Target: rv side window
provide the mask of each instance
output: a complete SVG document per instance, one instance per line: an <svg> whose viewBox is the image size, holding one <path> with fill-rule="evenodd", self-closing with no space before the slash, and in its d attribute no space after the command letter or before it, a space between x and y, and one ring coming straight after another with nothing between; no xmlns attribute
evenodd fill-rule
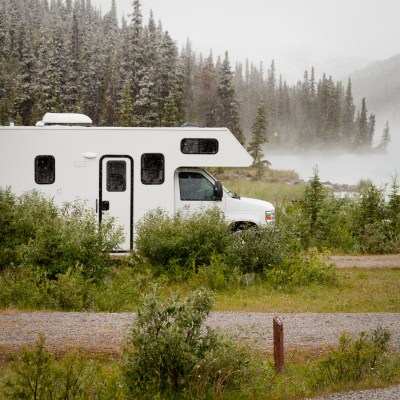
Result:
<svg viewBox="0 0 400 400"><path fill-rule="evenodd" d="M126 162L122 160L112 160L107 162L107 183L106 187L108 192L124 192L126 189Z"/></svg>
<svg viewBox="0 0 400 400"><path fill-rule="evenodd" d="M38 184L53 184L55 181L55 158L50 155L40 155L35 157L35 182Z"/></svg>
<svg viewBox="0 0 400 400"><path fill-rule="evenodd" d="M164 163L165 165L164 159L164 155L159 153L146 153L141 156L141 183L151 185L162 184L164 181L165 170Z"/></svg>
<svg viewBox="0 0 400 400"><path fill-rule="evenodd" d="M182 139L181 144L181 152L184 154L214 154L218 153L218 149L219 145L218 140L210 138L209 139L197 138L185 138L187 139Z"/></svg>
<svg viewBox="0 0 400 400"><path fill-rule="evenodd" d="M200 173L194 172L180 172L179 175L180 197L182 201L214 201L214 189L213 184Z"/></svg>

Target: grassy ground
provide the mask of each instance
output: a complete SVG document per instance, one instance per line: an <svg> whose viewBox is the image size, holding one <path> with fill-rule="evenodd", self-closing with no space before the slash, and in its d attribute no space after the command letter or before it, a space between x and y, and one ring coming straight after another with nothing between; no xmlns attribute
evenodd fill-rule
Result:
<svg viewBox="0 0 400 400"><path fill-rule="evenodd" d="M295 289L291 292L284 292L274 291L261 285L241 289L231 294L216 294L216 310L242 311L269 312L317 312L321 313L340 312L400 312L400 294L399 290L400 276L400 270L364 270L352 269L352 270L338 270L338 285L334 287L318 286L313 286Z"/></svg>

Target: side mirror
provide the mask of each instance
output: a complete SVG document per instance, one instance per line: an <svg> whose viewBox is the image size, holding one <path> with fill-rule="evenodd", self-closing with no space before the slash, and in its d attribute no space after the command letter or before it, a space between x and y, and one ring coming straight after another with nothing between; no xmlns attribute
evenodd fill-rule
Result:
<svg viewBox="0 0 400 400"><path fill-rule="evenodd" d="M222 185L220 181L215 181L214 188L214 200L217 201L222 201L223 195L223 189Z"/></svg>

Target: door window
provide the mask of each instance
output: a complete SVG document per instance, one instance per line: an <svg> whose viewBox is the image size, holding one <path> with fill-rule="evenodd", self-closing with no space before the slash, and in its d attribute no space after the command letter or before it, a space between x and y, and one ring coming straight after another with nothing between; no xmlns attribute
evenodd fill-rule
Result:
<svg viewBox="0 0 400 400"><path fill-rule="evenodd" d="M107 162L106 166L107 176L107 183L106 187L108 192L122 192L126 191L126 161L120 160L112 160Z"/></svg>

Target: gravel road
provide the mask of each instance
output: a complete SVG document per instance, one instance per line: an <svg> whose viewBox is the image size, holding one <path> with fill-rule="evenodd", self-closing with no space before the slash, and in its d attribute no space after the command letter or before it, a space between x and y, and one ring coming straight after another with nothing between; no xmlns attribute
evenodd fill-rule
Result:
<svg viewBox="0 0 400 400"><path fill-rule="evenodd" d="M133 321L134 313L80 313L72 312L68 313L60 312L2 312L0 316L0 348L4 353L18 351L22 344L34 344L40 331L46 334L47 347L54 352L63 352L73 348L78 348L94 352L111 354L118 353L123 345L126 336ZM355 335L363 331L369 332L379 327L390 330L392 335L390 346L400 352L400 313L364 313L360 314L340 313L332 314L300 313L298 314L280 314L284 329L284 340L286 346L304 348L322 348L328 345L336 345L343 330ZM255 345L263 349L272 349L272 321L275 314L243 312L212 312L206 321L206 325L214 328L218 327L224 331L228 331L240 339L252 341Z"/></svg>

